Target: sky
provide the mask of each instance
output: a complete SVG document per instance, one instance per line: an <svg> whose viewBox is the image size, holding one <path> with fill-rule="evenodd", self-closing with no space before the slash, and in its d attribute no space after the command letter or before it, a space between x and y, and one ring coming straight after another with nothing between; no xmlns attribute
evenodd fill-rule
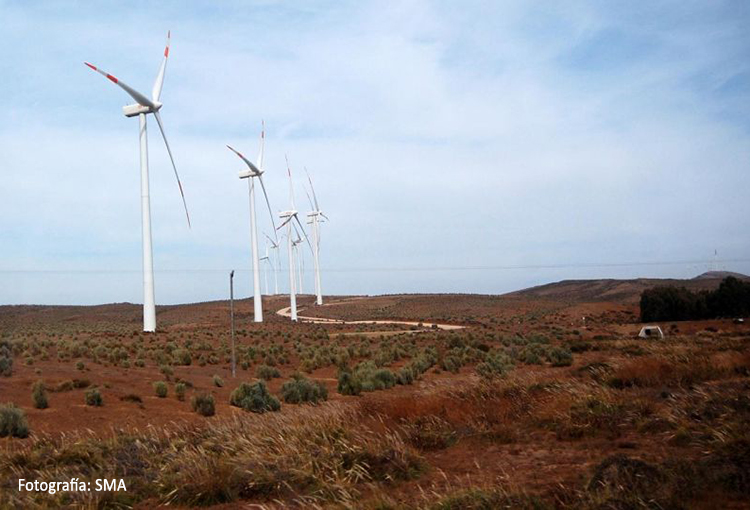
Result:
<svg viewBox="0 0 750 510"><path fill-rule="evenodd" d="M149 96L169 29L173 39L162 96L164 125L184 187L193 227L188 228L167 154L152 116L148 123L152 221L157 304L220 300L228 295L228 270L237 269L236 290L241 297L251 293L248 184L237 177L243 163L225 148L226 143L254 157L262 119L266 126L265 180L274 213L289 207L285 154L290 160L298 209L308 211L303 168L309 169L320 204L330 221L321 225L321 270L324 295L441 292L497 294L561 279L659 277L689 278L713 268L750 273L750 3L743 1L432 1L178 2L45 2L0 0L0 304L86 304L142 301L140 187L138 120L121 114L130 96L82 64L89 60ZM258 204L259 231L273 234L269 214ZM307 252L303 293L312 290L311 255ZM286 252L282 251L281 291L287 291Z"/></svg>

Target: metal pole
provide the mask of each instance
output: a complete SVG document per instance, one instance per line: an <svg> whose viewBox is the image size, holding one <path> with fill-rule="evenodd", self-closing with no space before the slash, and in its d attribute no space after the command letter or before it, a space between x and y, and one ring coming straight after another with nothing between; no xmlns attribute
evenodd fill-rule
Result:
<svg viewBox="0 0 750 510"><path fill-rule="evenodd" d="M230 310L231 332L231 363L232 377L235 378L236 376L236 366L235 343L235 329L234 318L233 295L233 283L234 269L230 273Z"/></svg>

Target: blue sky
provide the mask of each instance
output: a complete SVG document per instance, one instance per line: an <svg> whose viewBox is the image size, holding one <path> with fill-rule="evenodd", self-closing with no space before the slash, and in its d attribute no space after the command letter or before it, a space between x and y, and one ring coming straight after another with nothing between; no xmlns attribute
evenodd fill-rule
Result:
<svg viewBox="0 0 750 510"><path fill-rule="evenodd" d="M255 155L261 118L267 123L266 179L274 211L288 207L283 154L290 156L299 206L307 203L302 189L304 165L311 171L322 207L331 219L322 229L323 286L326 293L472 292L499 293L563 278L636 277L690 277L706 270L716 248L723 269L750 273L750 45L750 4L744 1L590 2L501 1L201 2L25 2L0 0L1 123L0 247L0 303L97 303L141 300L141 258L137 121L121 115L129 96L82 65L89 60L146 93L152 89L167 30L172 30L172 48L162 97L165 126L184 185L194 227L188 231L165 150L152 119L149 125L152 209L157 302L164 304L224 298L228 269L239 269L238 293L250 292L249 221L246 184L236 177L241 164L223 145L228 144ZM259 207L262 229L270 233L267 215Z"/></svg>

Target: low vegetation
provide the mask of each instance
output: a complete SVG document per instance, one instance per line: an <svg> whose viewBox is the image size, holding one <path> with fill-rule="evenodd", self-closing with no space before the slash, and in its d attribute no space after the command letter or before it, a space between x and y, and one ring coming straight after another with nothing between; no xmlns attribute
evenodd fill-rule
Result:
<svg viewBox="0 0 750 510"><path fill-rule="evenodd" d="M281 389L282 400L286 403L294 404L305 403L311 403L315 404L319 402L327 400L328 396L328 392L324 384L319 381L310 380L299 374L295 374L291 381L285 382Z"/></svg>
<svg viewBox="0 0 750 510"><path fill-rule="evenodd" d="M281 376L280 371L276 368L271 366L265 365L259 365L256 369L256 377L263 380L268 381L274 378L278 378Z"/></svg>
<svg viewBox="0 0 750 510"><path fill-rule="evenodd" d="M256 413L264 413L268 411L279 411L281 406L279 400L268 391L266 384L262 380L254 383L241 383L240 386L233 390L230 396L230 404L248 411Z"/></svg>
<svg viewBox="0 0 750 510"><path fill-rule="evenodd" d="M29 434L29 427L24 411L10 403L8 404L0 404L0 437L5 437L26 438Z"/></svg>
<svg viewBox="0 0 750 510"><path fill-rule="evenodd" d="M46 409L48 406L48 402L46 390L44 383L42 380L35 382L32 389L32 397L33 403L35 408L40 409Z"/></svg>
<svg viewBox="0 0 750 510"><path fill-rule="evenodd" d="M13 361L13 355L12 348L9 341L5 339L0 339L0 376L9 377L12 375Z"/></svg>
<svg viewBox="0 0 750 510"><path fill-rule="evenodd" d="M207 394L200 394L194 396L191 401L191 406L194 412L203 416L209 417L215 415L215 400L213 395Z"/></svg>
<svg viewBox="0 0 750 510"><path fill-rule="evenodd" d="M167 384L163 381L158 381L153 383L154 392L157 397L162 398L166 398L168 394L168 388Z"/></svg>
<svg viewBox="0 0 750 510"><path fill-rule="evenodd" d="M0 386L12 388L7 398L25 407L0 406L19 427L9 427L0 452L0 508L127 507L254 506L261 508L466 509L515 508L701 508L708 500L717 507L739 508L747 503L750 414L750 335L746 326L729 320L665 325L666 337L657 342L638 339L636 304L610 309L600 303L587 304L584 311L566 303L511 303L503 314L489 311L502 298L445 296L442 310L433 305L439 296L384 297L372 317L402 317L467 324L469 328L455 331L366 324L354 326L297 324L292 328L278 320L237 330L236 363L245 383L220 379L231 367L230 337L223 332L212 304L188 327L176 306L164 315L165 330L146 335L122 325L59 321L47 330L37 324L2 336L5 357L16 360L10 379L0 379ZM19 493L12 484L17 478L68 480L72 478L125 478L128 493ZM73 405L67 412L83 417L78 431L56 429L55 417L67 402L100 405L106 392L107 406L99 410ZM107 419L129 411L134 427L121 431ZM37 412L35 392L42 392L54 410ZM338 307L315 307L315 313L336 314ZM176 401L155 401L153 395L168 397L173 389ZM414 301L428 303L421 309L408 309ZM24 409L35 434L29 436ZM121 384L123 374L134 383Z"/></svg>
<svg viewBox="0 0 750 510"><path fill-rule="evenodd" d="M85 396L85 401L86 405L91 406L99 407L103 405L103 399L101 394L98 388L93 388L86 391Z"/></svg>

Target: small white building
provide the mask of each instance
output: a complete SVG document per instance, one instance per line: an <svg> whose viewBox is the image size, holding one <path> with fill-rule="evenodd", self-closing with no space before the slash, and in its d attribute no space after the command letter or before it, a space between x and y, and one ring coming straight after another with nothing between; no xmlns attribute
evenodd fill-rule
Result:
<svg viewBox="0 0 750 510"><path fill-rule="evenodd" d="M664 334L659 326L650 325L642 327L638 336L641 338L664 338Z"/></svg>

